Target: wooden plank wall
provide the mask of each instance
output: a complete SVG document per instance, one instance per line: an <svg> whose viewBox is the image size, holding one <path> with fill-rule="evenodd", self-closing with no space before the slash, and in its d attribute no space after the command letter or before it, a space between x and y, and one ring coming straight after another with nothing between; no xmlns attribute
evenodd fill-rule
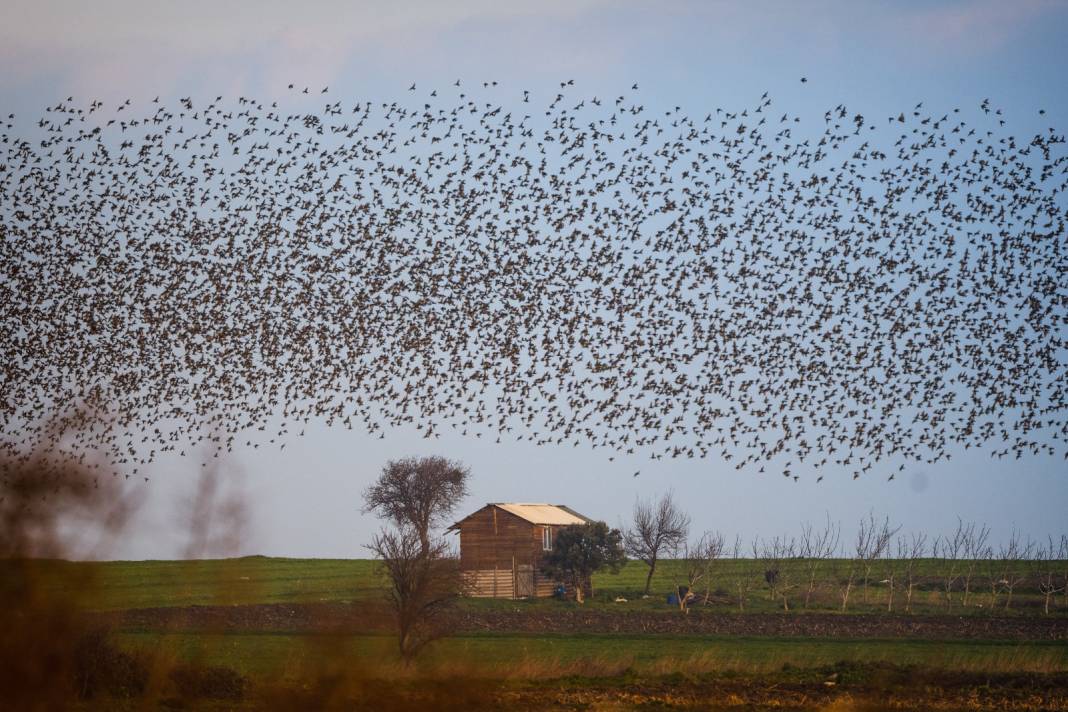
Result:
<svg viewBox="0 0 1068 712"><path fill-rule="evenodd" d="M487 506L463 520L460 525L460 564L470 596L514 598L516 594L515 571L532 567L534 572L534 595L539 598L552 596L558 582L541 573L542 541L544 526L532 524L497 507ZM555 539L557 527L551 527Z"/></svg>
<svg viewBox="0 0 1068 712"><path fill-rule="evenodd" d="M465 519L460 526L461 570L471 583L471 595L515 598L514 572L518 566L533 566L532 525L528 522L496 507L488 506Z"/></svg>
<svg viewBox="0 0 1068 712"><path fill-rule="evenodd" d="M540 572L536 572L535 577L535 597L551 597L553 594L558 582Z"/></svg>
<svg viewBox="0 0 1068 712"><path fill-rule="evenodd" d="M511 570L490 570L471 570L462 572L466 595L476 597L514 598L513 577Z"/></svg>

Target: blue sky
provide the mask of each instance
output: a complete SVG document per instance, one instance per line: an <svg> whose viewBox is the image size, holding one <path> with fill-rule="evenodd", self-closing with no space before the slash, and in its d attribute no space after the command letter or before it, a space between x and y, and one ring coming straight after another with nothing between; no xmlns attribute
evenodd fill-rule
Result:
<svg viewBox="0 0 1068 712"><path fill-rule="evenodd" d="M286 85L328 86L335 100L403 99L412 81L425 91L455 82L499 81L502 101L526 88L545 95L566 78L593 94L612 95L638 82L645 104L705 109L750 106L766 90L780 109L816 118L840 102L865 115L888 116L922 101L934 111L976 106L988 96L1022 134L1068 125L1068 94L1063 87L1067 58L1068 2L1034 0L955 2L728 2L644 3L587 1L553 2L290 3L280 2L89 3L6 0L0 8L0 111L34 118L49 104L69 95L113 101L248 95L299 103ZM359 513L360 494L386 460L413 454L438 454L462 460L473 469L471 510L488 501L556 501L617 525L636 499L672 489L693 517L695 529L714 528L744 536L796 533L803 520L840 519L848 533L870 508L909 529L944 532L960 517L987 522L998 539L1016 528L1039 537L1068 531L1068 462L1047 457L991 461L988 452L961 452L946 464L912 467L894 482L829 477L819 484L740 472L718 459L675 461L620 457L610 463L604 451L469 439L450 429L431 445L412 430L387 431L385 439L321 425L280 451L243 451L231 462L227 486L246 503L248 520L237 553L320 556L360 556L378 522ZM182 508L196 487L197 467L178 458L157 461L135 526L111 554L117 557L172 557L183 551L190 533Z"/></svg>

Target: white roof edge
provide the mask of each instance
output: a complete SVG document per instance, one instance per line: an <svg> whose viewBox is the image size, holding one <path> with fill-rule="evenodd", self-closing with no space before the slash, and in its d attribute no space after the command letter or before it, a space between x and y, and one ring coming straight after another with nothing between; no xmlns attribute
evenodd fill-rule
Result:
<svg viewBox="0 0 1068 712"><path fill-rule="evenodd" d="M584 524L592 520L562 505L543 503L513 503L495 502L490 504L534 524L561 525Z"/></svg>

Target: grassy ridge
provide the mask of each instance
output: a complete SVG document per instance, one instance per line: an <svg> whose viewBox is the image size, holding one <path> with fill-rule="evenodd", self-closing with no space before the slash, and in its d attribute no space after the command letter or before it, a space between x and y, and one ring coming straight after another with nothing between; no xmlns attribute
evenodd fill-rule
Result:
<svg viewBox="0 0 1068 712"><path fill-rule="evenodd" d="M201 605L228 605L272 603L348 602L382 597L384 582L377 574L372 560L293 559L257 557L231 559L182 561L34 562L39 585L46 589L63 587L70 578L88 581L78 600L87 609L105 611L144 608Z"/></svg>

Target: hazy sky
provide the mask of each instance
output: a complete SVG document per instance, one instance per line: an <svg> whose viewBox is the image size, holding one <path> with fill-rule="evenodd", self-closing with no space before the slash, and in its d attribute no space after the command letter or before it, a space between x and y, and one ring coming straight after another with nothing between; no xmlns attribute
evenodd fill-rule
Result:
<svg viewBox="0 0 1068 712"><path fill-rule="evenodd" d="M841 102L863 114L897 113L921 101L933 111L976 106L988 96L1023 135L1050 126L1068 130L1068 95L1063 86L1068 62L1068 3L1051 0L978 0L974 2L633 2L578 0L512 4L498 0L451 2L55 2L4 0L0 14L0 112L36 117L49 104L69 95L110 100L246 95L263 100L298 101L285 86L329 87L333 100L402 99L413 80L424 91L456 81L500 81L501 101L521 98L523 88L547 91L566 78L593 94L611 95L638 81L646 105L683 105L696 111L749 106L766 90L781 109L815 117ZM610 463L604 450L464 438L451 429L431 444L409 429L387 431L385 439L321 425L288 442L285 451L243 451L226 464L230 494L242 496L248 517L237 552L298 556L366 556L363 546L380 523L359 513L361 492L389 458L436 453L466 462L474 473L468 511L488 501L544 501L561 503L615 525L627 515L635 499L673 489L693 517L696 529L717 528L731 535L795 533L800 522L830 516L851 533L859 516L871 508L909 529L945 531L960 517L988 522L1000 539L1014 528L1038 536L1068 532L1068 461L1044 457L992 461L987 452L968 451L936 466L913 466L894 482L830 475L821 483L737 471L719 459L667 461L622 456ZM151 483L141 488L146 500L132 528L110 555L119 558L170 558L183 552L191 535L184 510L200 474L195 462L174 457L151 466Z"/></svg>

